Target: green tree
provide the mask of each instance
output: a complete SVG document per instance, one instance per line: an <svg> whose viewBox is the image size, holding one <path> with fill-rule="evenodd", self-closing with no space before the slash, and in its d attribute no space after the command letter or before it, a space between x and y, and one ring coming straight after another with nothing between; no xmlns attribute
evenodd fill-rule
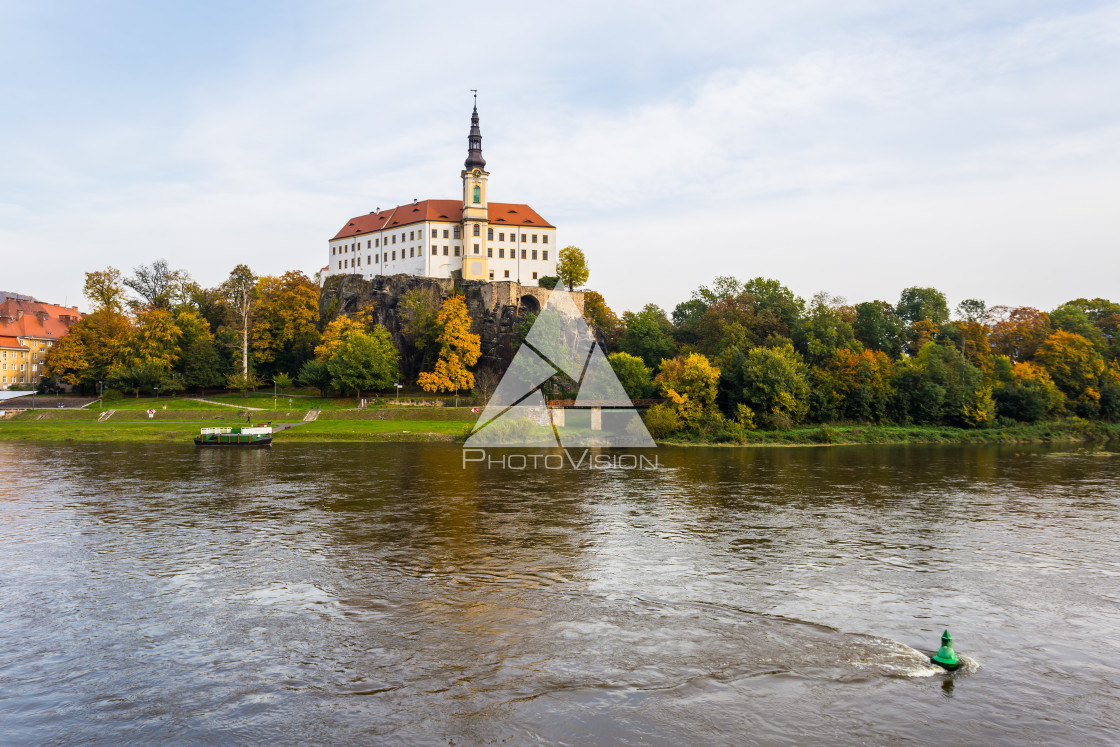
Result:
<svg viewBox="0 0 1120 747"><path fill-rule="evenodd" d="M109 375L107 383L109 387L126 391L132 391L138 399L140 391L151 391L168 375L168 369L156 362L148 361L129 366L116 369Z"/></svg>
<svg viewBox="0 0 1120 747"><path fill-rule="evenodd" d="M897 316L908 324L912 324L927 319L938 325L943 324L949 320L949 311L944 294L933 288L910 287L902 291L896 310Z"/></svg>
<svg viewBox="0 0 1120 747"><path fill-rule="evenodd" d="M240 361L243 375L248 376L249 351L248 346L249 334L252 310L256 299L257 288L256 284L257 278L245 264L239 264L231 271L230 275L220 288L227 304L240 327L242 346Z"/></svg>
<svg viewBox="0 0 1120 747"><path fill-rule="evenodd" d="M884 301L877 301L859 303L855 308L856 316L852 326L857 339L867 348L882 351L895 360L901 356L906 332L906 326L896 313L892 305Z"/></svg>
<svg viewBox="0 0 1120 747"><path fill-rule="evenodd" d="M124 284L141 296L141 302L133 305L138 309L147 308L170 309L189 300L189 287L192 282L188 273L183 270L172 270L165 259L157 259L149 266L141 265L135 268L132 277L124 280Z"/></svg>
<svg viewBox="0 0 1120 747"><path fill-rule="evenodd" d="M654 304L648 304L638 313L624 312L623 319L625 329L619 341L619 348L623 351L641 358L650 370L656 370L663 359L672 357L675 351L675 347L672 337L672 327L663 310Z"/></svg>
<svg viewBox="0 0 1120 747"><path fill-rule="evenodd" d="M420 352L421 367L431 366L438 354L438 337L441 329L438 320L440 305L439 293L433 289L417 287L406 292L401 298L399 305L399 312L402 338Z"/></svg>
<svg viewBox="0 0 1120 747"><path fill-rule="evenodd" d="M925 345L914 357L897 366L893 384L894 395L891 406L894 419L902 422L911 421L933 425L942 424L965 427L980 425L990 419L994 412L989 389L980 370L967 361L956 347L935 343Z"/></svg>
<svg viewBox="0 0 1120 747"><path fill-rule="evenodd" d="M570 290L581 286L586 283L589 276L589 270L583 252L575 246L568 246L561 250L558 255L557 276L566 288Z"/></svg>
<svg viewBox="0 0 1120 747"><path fill-rule="evenodd" d="M332 380L327 361L316 358L308 361L301 367L297 380L301 386L313 387L319 390L322 397L326 396L332 384Z"/></svg>
<svg viewBox="0 0 1120 747"><path fill-rule="evenodd" d="M777 426L800 423L805 417L809 408L809 370L791 345L772 348L755 348L745 353L736 348L730 349L721 362L720 393L721 404L726 411L735 413L739 404L745 405L766 424Z"/></svg>
<svg viewBox="0 0 1120 747"><path fill-rule="evenodd" d="M376 325L371 333L354 330L349 331L327 365L334 386L342 391L353 391L359 399L362 391L383 390L393 385L399 378L399 355L386 328L382 325Z"/></svg>
<svg viewBox="0 0 1120 747"><path fill-rule="evenodd" d="M641 358L622 352L609 354L608 359L612 368L630 399L641 399L649 397L653 392L653 384L651 378L651 373L644 363Z"/></svg>
<svg viewBox="0 0 1120 747"><path fill-rule="evenodd" d="M958 317L964 321L978 323L987 323L989 315L986 304L982 299L967 299L962 301L957 305L956 310Z"/></svg>

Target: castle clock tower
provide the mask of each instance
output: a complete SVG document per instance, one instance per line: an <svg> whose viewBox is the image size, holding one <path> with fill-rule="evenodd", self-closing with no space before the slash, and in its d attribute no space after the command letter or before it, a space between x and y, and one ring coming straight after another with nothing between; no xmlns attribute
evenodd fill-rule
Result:
<svg viewBox="0 0 1120 747"><path fill-rule="evenodd" d="M482 155L480 130L476 94L468 141L468 155L461 173L463 184L463 208L462 213L463 235L463 280L490 280L487 244L488 215L487 208L487 179L489 175L485 168L486 162Z"/></svg>

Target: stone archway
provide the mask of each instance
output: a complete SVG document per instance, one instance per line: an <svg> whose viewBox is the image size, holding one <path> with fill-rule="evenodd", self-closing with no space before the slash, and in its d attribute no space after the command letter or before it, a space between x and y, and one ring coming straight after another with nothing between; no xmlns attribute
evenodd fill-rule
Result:
<svg viewBox="0 0 1120 747"><path fill-rule="evenodd" d="M539 314L541 309L540 301L533 294L525 294L519 298L519 307L523 309L528 313Z"/></svg>

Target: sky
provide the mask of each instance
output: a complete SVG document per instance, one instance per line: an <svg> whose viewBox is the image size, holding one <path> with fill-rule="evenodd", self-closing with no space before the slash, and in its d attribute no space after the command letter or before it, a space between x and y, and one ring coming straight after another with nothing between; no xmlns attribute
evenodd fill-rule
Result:
<svg viewBox="0 0 1120 747"><path fill-rule="evenodd" d="M459 198L472 98L476 88L492 201L528 203L557 227L558 243L582 248L591 270L589 282L617 313L653 302L668 310L719 275L776 278L806 299L823 290L851 301L896 300L906 286L936 286L954 305L965 298L1048 309L1076 297L1120 297L1120 3L1033 0L680 3L509 3L191 2L0 2L0 289L85 308L83 273L112 265L126 273L161 257L211 287L242 262L260 274L313 273L327 263L329 238L353 216L422 198Z"/></svg>

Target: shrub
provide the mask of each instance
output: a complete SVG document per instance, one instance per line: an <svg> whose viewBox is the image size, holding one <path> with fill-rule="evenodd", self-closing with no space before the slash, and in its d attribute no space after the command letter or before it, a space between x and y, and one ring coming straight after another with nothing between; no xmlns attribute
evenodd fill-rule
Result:
<svg viewBox="0 0 1120 747"><path fill-rule="evenodd" d="M660 439L678 432L681 427L681 421L675 409L665 404L659 404L652 407L646 412L645 419L646 428L654 439Z"/></svg>

